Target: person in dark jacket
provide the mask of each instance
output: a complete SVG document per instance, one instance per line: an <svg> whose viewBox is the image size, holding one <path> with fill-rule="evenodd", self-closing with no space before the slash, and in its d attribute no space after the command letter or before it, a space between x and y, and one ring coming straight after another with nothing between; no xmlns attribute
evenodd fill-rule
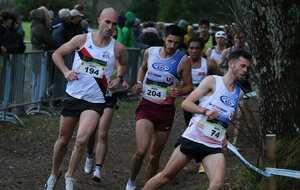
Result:
<svg viewBox="0 0 300 190"><path fill-rule="evenodd" d="M51 33L51 22L49 12L47 8L45 7L39 7L39 8L32 10L30 15L30 19L32 23L31 26L31 38L32 48L35 50L50 50L54 48L54 45Z"/></svg>
<svg viewBox="0 0 300 190"><path fill-rule="evenodd" d="M60 46L70 40L73 36L73 31L71 31L71 17L70 10L65 8L62 8L58 13L59 18L60 22L59 22L55 25L52 28L52 37L56 48L60 47Z"/></svg>
<svg viewBox="0 0 300 190"><path fill-rule="evenodd" d="M17 24L17 19L16 15L12 13L7 11L4 11L0 13L2 18L2 22L0 25L0 54L4 54L6 53L10 54L23 53L25 50L25 44L24 44L22 36L18 33L16 28Z"/></svg>

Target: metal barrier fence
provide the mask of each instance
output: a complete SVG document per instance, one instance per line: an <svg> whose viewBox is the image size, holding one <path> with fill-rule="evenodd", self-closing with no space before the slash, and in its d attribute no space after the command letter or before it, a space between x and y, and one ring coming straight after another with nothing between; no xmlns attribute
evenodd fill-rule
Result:
<svg viewBox="0 0 300 190"><path fill-rule="evenodd" d="M0 122L6 122L18 125L23 126L22 122L15 112L25 113L28 114L39 113L50 114L50 113L40 108L41 102L48 102L61 99L65 94L66 81L63 75L54 64L51 58L52 52L32 51L23 54L19 54L0 56ZM132 85L136 80L138 68L142 61L142 49L128 48L128 60L129 68L128 73L125 79ZM73 54L65 57L65 62L68 67L71 68L73 60Z"/></svg>

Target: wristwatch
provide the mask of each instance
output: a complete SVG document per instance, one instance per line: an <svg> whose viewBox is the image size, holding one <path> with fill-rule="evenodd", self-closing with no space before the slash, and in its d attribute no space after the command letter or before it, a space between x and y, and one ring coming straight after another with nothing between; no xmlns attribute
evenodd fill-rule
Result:
<svg viewBox="0 0 300 190"><path fill-rule="evenodd" d="M122 75L118 75L118 78L121 80L118 82L123 83L124 79Z"/></svg>

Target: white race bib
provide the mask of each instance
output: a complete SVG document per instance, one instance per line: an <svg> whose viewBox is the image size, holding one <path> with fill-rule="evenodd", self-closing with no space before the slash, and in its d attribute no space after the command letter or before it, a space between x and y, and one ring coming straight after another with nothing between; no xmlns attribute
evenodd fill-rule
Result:
<svg viewBox="0 0 300 190"><path fill-rule="evenodd" d="M97 78L101 78L103 77L106 66L101 65L96 63L90 62L82 61L82 63L79 68L79 72L82 73L87 74L93 77Z"/></svg>
<svg viewBox="0 0 300 190"><path fill-rule="evenodd" d="M167 88L165 87L159 87L161 86L153 85L145 84L144 91L145 89L144 94L145 96L156 100L165 100L167 96Z"/></svg>
<svg viewBox="0 0 300 190"><path fill-rule="evenodd" d="M218 141L220 141L224 140L226 131L222 125L215 123L210 122L205 120L200 120L198 124L202 129L203 134L208 137Z"/></svg>

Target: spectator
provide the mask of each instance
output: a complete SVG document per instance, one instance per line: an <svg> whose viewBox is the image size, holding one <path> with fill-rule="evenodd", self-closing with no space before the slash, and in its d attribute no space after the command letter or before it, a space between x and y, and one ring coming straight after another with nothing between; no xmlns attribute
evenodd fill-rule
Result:
<svg viewBox="0 0 300 190"><path fill-rule="evenodd" d="M150 47L151 46L161 46L163 45L163 41L162 40L159 36L159 34L156 28L155 29L155 24L153 22L149 22L144 24L142 33L141 38L141 42Z"/></svg>
<svg viewBox="0 0 300 190"><path fill-rule="evenodd" d="M188 25L187 28L187 32L184 36L184 41L185 47L188 47L188 45L193 36L194 32L193 34L193 29L192 25Z"/></svg>
<svg viewBox="0 0 300 190"><path fill-rule="evenodd" d="M70 29L70 23L71 17L70 10L65 8L59 11L58 14L60 22L54 26L53 27L52 36L55 46L55 48L57 48L63 44L68 41L72 38L72 33Z"/></svg>
<svg viewBox="0 0 300 190"><path fill-rule="evenodd" d="M83 28L84 33L87 33L89 29L88 24L89 26L88 18L84 16L84 6L81 4L76 4L74 7L74 9L78 10L83 16L82 17L80 23L82 30Z"/></svg>
<svg viewBox="0 0 300 190"><path fill-rule="evenodd" d="M124 15L119 15L117 21L116 34L114 35L114 39L115 37L118 41L118 39L122 39L123 37L122 29L125 25L126 19Z"/></svg>
<svg viewBox="0 0 300 190"><path fill-rule="evenodd" d="M9 53L13 53L11 54L18 53L23 53L25 50L25 45L23 41L22 35L20 35L17 31L17 19L16 15L12 13L7 11L2 11L4 12L1 12L2 21L0 25L0 34L1 32L0 41L0 54Z"/></svg>
<svg viewBox="0 0 300 190"><path fill-rule="evenodd" d="M159 36L162 40L165 36L165 26L164 22L157 22L156 25L157 31L158 29Z"/></svg>
<svg viewBox="0 0 300 190"><path fill-rule="evenodd" d="M134 43L133 31L133 27L135 20L136 16L135 18L135 14L129 11L125 13L125 23L124 27L120 28L122 29L117 32L121 32L123 34L119 34L118 37L117 41L121 43L126 47L133 47Z"/></svg>
<svg viewBox="0 0 300 190"><path fill-rule="evenodd" d="M141 20L138 18L136 18L134 22L133 29L134 44L134 48L135 47L139 48L141 46L141 42L140 37L142 33Z"/></svg>
<svg viewBox="0 0 300 190"><path fill-rule="evenodd" d="M209 32L210 28L210 23L208 19L204 18L199 21L199 26L198 30L199 38L201 38L205 44L203 51L204 56L206 57L206 53L208 49L213 47L213 38L210 34Z"/></svg>
<svg viewBox="0 0 300 190"><path fill-rule="evenodd" d="M31 11L30 18L31 22L31 38L32 48L35 50L49 50L54 48L54 45L51 33L51 28L50 30L51 22L49 12L47 8L45 7L41 7Z"/></svg>
<svg viewBox="0 0 300 190"><path fill-rule="evenodd" d="M85 14L83 14L79 11L77 9L73 9L70 11L71 19L71 38L79 34L86 33L85 29L83 27L82 29L82 25L81 22L84 15Z"/></svg>

